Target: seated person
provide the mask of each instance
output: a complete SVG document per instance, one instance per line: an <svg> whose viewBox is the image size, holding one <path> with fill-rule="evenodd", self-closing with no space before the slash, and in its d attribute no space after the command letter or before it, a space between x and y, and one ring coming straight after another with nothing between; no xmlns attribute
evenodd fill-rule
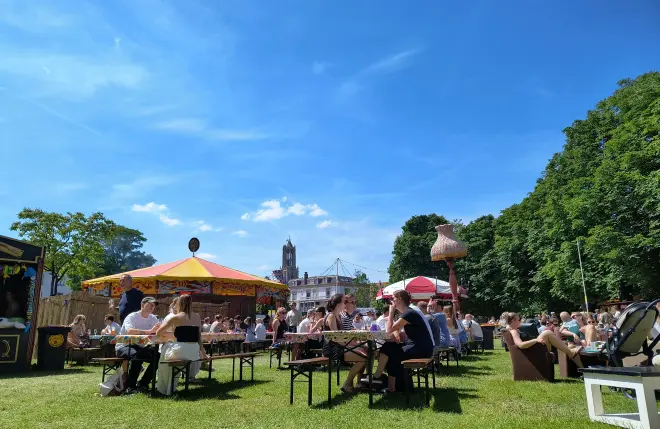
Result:
<svg viewBox="0 0 660 429"><path fill-rule="evenodd" d="M549 353L553 346L567 355L569 359L573 360L579 368L583 367L580 357L580 352L583 347L569 347L551 331L547 330L543 332L535 339L524 341L520 338L520 334L518 330L521 324L521 317L516 312L508 313L507 320L507 325L506 329L510 332L514 342L520 349L526 349L538 343L546 346Z"/></svg>
<svg viewBox="0 0 660 429"><path fill-rule="evenodd" d="M259 318L258 320L257 318L257 324L255 328L255 333L256 341L265 341L267 332L267 330L263 319Z"/></svg>
<svg viewBox="0 0 660 429"><path fill-rule="evenodd" d="M374 376L380 378L383 368L387 368L388 378L388 386L382 393L390 393L401 389L405 386L403 377L404 373L402 362L409 359L426 358L432 358L434 346L431 330L423 314L410 306L411 298L410 294L404 290L398 290L393 295L393 299L390 308L386 330L394 335L394 341L388 341L381 347L378 368ZM402 315L395 323L392 317L396 309ZM400 333L401 329L405 331L405 336Z"/></svg>
<svg viewBox="0 0 660 429"><path fill-rule="evenodd" d="M389 316L389 308L385 308L383 314L377 318L376 323L380 331L384 331L386 330L386 326L387 320Z"/></svg>
<svg viewBox="0 0 660 429"><path fill-rule="evenodd" d="M111 314L107 314L104 319L105 328L101 332L102 335L116 335L120 332L121 326L115 322L114 315Z"/></svg>
<svg viewBox="0 0 660 429"><path fill-rule="evenodd" d="M132 362L129 369L126 383L127 393L136 393L142 390L147 390L155 374L155 369L153 363L158 352L154 347L133 345L117 344L115 347L116 356ZM140 311L131 313L126 317L120 331L120 335L154 335L160 326L157 317L152 314L155 309L157 301L152 297L144 297L141 302L141 307ZM147 361L148 366L138 386L138 378L143 364L142 360ZM138 358L141 361L133 361Z"/></svg>
<svg viewBox="0 0 660 429"><path fill-rule="evenodd" d="M74 319L73 323L68 326L72 329L68 332L67 344L67 348L83 348L89 346L89 339L85 323L87 318L82 314L78 314Z"/></svg>
<svg viewBox="0 0 660 429"><path fill-rule="evenodd" d="M470 339L477 341L483 340L483 332L479 323L473 320L473 316L470 314L465 314L465 318L462 322L465 329Z"/></svg>
<svg viewBox="0 0 660 429"><path fill-rule="evenodd" d="M559 332L565 337L573 338L573 340L577 345L582 343L580 327L576 319L577 317L574 312L573 316L567 312L560 312L560 318L562 322Z"/></svg>
<svg viewBox="0 0 660 429"><path fill-rule="evenodd" d="M433 315L435 319L438 323L440 328L440 340L435 342L437 347L444 348L448 348L450 345L450 335L449 330L447 324L447 319L446 315L443 310L438 312L439 307L437 301L431 300L428 303L427 308L428 312Z"/></svg>
<svg viewBox="0 0 660 429"><path fill-rule="evenodd" d="M215 315L213 323L210 325L209 332L212 333L218 333L222 332L222 319L221 315L217 314L218 315Z"/></svg>
<svg viewBox="0 0 660 429"><path fill-rule="evenodd" d="M462 324L458 322L454 312L453 306L449 305L443 308L447 321L448 330L449 334L449 344L457 349L458 352L461 352L461 348L462 342L460 339L460 335L463 330L462 328Z"/></svg>
<svg viewBox="0 0 660 429"><path fill-rule="evenodd" d="M205 318L202 325L202 331L203 333L207 333L210 332L211 321L209 317L205 317Z"/></svg>
<svg viewBox="0 0 660 429"><path fill-rule="evenodd" d="M258 341L256 335L255 329L256 327L252 321L252 317L247 317L243 322L246 327L246 338L245 342L254 342Z"/></svg>
<svg viewBox="0 0 660 429"><path fill-rule="evenodd" d="M312 329L313 332L319 331L334 331L341 330L342 324L342 314L346 307L346 303L347 299L354 299L351 295L335 294L326 305L327 315L322 319L320 319ZM357 350L354 352L343 353L343 357L345 361L354 363L349 372L346 380L341 388L342 392L349 394L354 393L354 379L364 370L366 359ZM341 347L335 343L324 339L323 351L323 355L336 362L342 357L341 352Z"/></svg>
<svg viewBox="0 0 660 429"><path fill-rule="evenodd" d="M160 362L158 367L157 390L164 395L170 395L173 393L171 389L172 385L172 369L166 361L183 360L197 361L207 357L204 351L201 340L201 331L199 314L192 313L192 299L190 295L181 295L176 302L176 313L161 325L156 331L156 335L163 336L169 331L173 330L176 341L163 344ZM195 374L191 373L189 377L193 378ZM174 380L174 388L178 380Z"/></svg>

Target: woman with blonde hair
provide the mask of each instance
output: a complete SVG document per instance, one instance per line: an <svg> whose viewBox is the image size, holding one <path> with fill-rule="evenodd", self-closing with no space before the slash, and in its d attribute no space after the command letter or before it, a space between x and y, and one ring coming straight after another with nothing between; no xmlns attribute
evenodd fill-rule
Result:
<svg viewBox="0 0 660 429"><path fill-rule="evenodd" d="M162 395L172 395L172 370L166 361L183 360L197 361L207 357L201 342L201 321L198 314L192 312L192 300L190 295L184 295L179 297L176 303L176 314L165 320L156 332L157 336L167 339L171 336L168 331L173 330L176 341L163 344L159 367L158 366L157 389ZM176 388L177 379L174 379L174 388ZM195 375L191 368L191 379Z"/></svg>
<svg viewBox="0 0 660 429"><path fill-rule="evenodd" d="M73 324L72 322L69 326L71 329L68 334L67 341L67 348L82 348L90 342L86 340L87 334L87 329L85 324L86 318L82 313L74 317Z"/></svg>

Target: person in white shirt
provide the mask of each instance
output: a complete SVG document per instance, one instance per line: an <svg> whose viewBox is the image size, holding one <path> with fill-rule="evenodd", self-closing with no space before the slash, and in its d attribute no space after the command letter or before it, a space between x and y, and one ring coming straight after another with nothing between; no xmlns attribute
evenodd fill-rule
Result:
<svg viewBox="0 0 660 429"><path fill-rule="evenodd" d="M297 306L295 302L291 304L291 310L286 313L286 318L285 320L290 332L295 332L298 325L301 321L302 316L301 311L297 310Z"/></svg>
<svg viewBox="0 0 660 429"><path fill-rule="evenodd" d="M258 320L257 318L257 324L255 328L255 333L256 341L265 341L267 332L267 329L263 322L263 318L259 318Z"/></svg>
<svg viewBox="0 0 660 429"><path fill-rule="evenodd" d="M210 327L211 325L209 316L208 318L207 316L204 320L202 327L202 331L203 333L210 332Z"/></svg>
<svg viewBox="0 0 660 429"><path fill-rule="evenodd" d="M372 311L370 310L366 312L366 316L363 319L363 323L366 328L366 329L370 329L372 324L374 320L374 315Z"/></svg>
<svg viewBox="0 0 660 429"><path fill-rule="evenodd" d="M116 356L131 361L126 384L128 393L133 393L143 390L147 390L155 374L155 368L153 362L158 360L155 355L159 355L158 351L153 347L147 347L132 345L117 344L115 347ZM141 302L141 309L137 312L131 313L125 318L119 334L122 335L154 335L160 326L157 317L152 314L155 309L157 302L153 297L144 297ZM143 361L149 362L148 367L141 379L138 386L138 378L142 367ZM139 361L134 361L134 359L139 359Z"/></svg>
<svg viewBox="0 0 660 429"><path fill-rule="evenodd" d="M222 323L222 319L221 315L217 314L214 318L214 322L210 325L209 332L214 333L218 333L222 332L223 325Z"/></svg>
<svg viewBox="0 0 660 429"><path fill-rule="evenodd" d="M301 321L299 325L298 324L297 332L300 333L309 333L311 329L315 313L315 309L311 309L307 311L307 317Z"/></svg>
<svg viewBox="0 0 660 429"><path fill-rule="evenodd" d="M389 308L386 308L381 316L377 318L376 323L380 331L385 331L386 329L387 320L389 316Z"/></svg>
<svg viewBox="0 0 660 429"><path fill-rule="evenodd" d="M121 326L114 321L114 316L111 314L107 314L104 319L105 327L101 332L102 334L107 335L116 335L120 332Z"/></svg>
<svg viewBox="0 0 660 429"><path fill-rule="evenodd" d="M473 320L473 316L470 314L465 314L465 318L462 322L464 327L467 332L468 336L469 337L475 340L483 340L483 332L481 326L477 322Z"/></svg>

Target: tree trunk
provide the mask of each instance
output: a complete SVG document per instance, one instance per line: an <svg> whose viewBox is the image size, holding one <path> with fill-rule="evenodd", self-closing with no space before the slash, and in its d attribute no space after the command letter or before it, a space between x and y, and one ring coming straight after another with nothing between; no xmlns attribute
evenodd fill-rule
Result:
<svg viewBox="0 0 660 429"><path fill-rule="evenodd" d="M50 295L53 296L57 295L57 279L56 274L51 272L51 286Z"/></svg>

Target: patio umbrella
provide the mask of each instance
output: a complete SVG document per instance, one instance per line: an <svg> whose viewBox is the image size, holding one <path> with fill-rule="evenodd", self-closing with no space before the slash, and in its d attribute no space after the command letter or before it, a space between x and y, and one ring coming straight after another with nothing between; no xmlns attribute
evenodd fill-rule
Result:
<svg viewBox="0 0 660 429"><path fill-rule="evenodd" d="M417 300L428 299L433 297L440 298L451 298L451 291L449 283L445 281L423 276L419 276L400 281L389 285L378 292L376 299L390 299L395 291L404 289L410 293L413 300ZM467 294L464 288L459 286L459 295L463 298L467 298Z"/></svg>

